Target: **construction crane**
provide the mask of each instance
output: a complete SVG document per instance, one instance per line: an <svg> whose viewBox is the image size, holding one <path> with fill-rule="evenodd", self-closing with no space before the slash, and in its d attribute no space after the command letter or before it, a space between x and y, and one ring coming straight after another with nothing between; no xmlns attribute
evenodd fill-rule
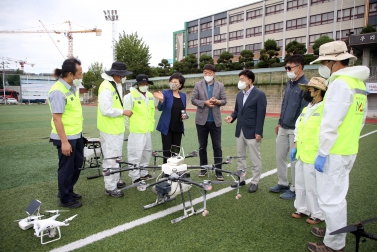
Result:
<svg viewBox="0 0 377 252"><path fill-rule="evenodd" d="M27 57L25 60L15 60L10 58L2 57L0 59L1 59L1 63L0 64L3 64L3 71L4 69L4 62L6 65L6 61L10 61L15 62L20 64L22 72L24 70L24 66L27 65L31 65L33 68L35 64L33 63L29 63L26 61Z"/></svg>
<svg viewBox="0 0 377 252"><path fill-rule="evenodd" d="M101 36L103 30L95 28L87 30L72 30L71 24L70 20L63 23L68 23L68 30L47 30L41 21L39 20L43 26L45 30L28 31L10 30L4 30L0 31L0 33L12 33L16 34L21 33L50 33L63 34L67 37L68 41L68 53L67 58L73 57L73 38L72 34L75 33L90 33L95 32L97 36ZM55 43L54 44L57 46Z"/></svg>

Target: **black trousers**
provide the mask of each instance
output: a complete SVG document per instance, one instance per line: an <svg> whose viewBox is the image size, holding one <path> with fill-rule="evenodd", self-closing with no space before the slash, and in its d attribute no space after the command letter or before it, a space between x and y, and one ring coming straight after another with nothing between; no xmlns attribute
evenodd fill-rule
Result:
<svg viewBox="0 0 377 252"><path fill-rule="evenodd" d="M57 147L59 160L58 177L58 184L60 195L60 201L63 203L67 203L73 200L72 196L73 192L73 188L78 180L83 163L84 155L83 157L84 144L83 137L76 139L72 140L68 140L72 148L72 151L69 157L62 154L61 147L61 140L53 140L53 145Z"/></svg>
<svg viewBox="0 0 377 252"><path fill-rule="evenodd" d="M200 165L207 165L208 163L207 153L208 135L212 136L211 137L212 144L214 157L214 164L219 164L215 167L221 169L222 156L221 141L221 127L217 127L214 122L206 122L206 124L204 125L200 125L196 124L198 139L199 145L199 149Z"/></svg>
<svg viewBox="0 0 377 252"><path fill-rule="evenodd" d="M181 141L183 132L173 132L169 130L167 135L165 135L161 133L162 144L163 148L163 156L166 157L171 157L171 153L170 150L172 145L181 146ZM167 158L163 158L163 163L165 163L167 162Z"/></svg>

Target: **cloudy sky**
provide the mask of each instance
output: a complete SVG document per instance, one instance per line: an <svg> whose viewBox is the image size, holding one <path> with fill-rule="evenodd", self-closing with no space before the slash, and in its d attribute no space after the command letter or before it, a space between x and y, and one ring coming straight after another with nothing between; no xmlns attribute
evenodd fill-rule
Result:
<svg viewBox="0 0 377 252"><path fill-rule="evenodd" d="M69 20L72 24L72 30L83 30L97 28L102 30L102 36L96 36L95 33L73 34L73 54L82 61L83 70L87 71L89 65L94 62L102 62L107 69L111 68L112 58L112 21L105 21L103 10L118 10L119 19L116 23L117 34L122 33L130 34L136 32L149 47L152 58L150 62L150 66L156 66L163 58L172 59L173 55L172 44L172 32L184 29L184 22L244 5L257 0L221 0L213 1L191 0L187 1L181 0L67 0L0 0L0 31L10 30L19 31L29 31L44 30L39 20L41 20L48 30L68 30L68 24L64 22ZM51 73L54 68L60 68L63 61L63 57L50 38L47 33L20 33L16 34L0 33L0 58L10 58L16 60L25 60L29 63L35 64L35 66L25 65L25 72L38 73ZM68 53L68 40L64 35L51 33L52 38L65 57ZM9 61L8 68L14 69L19 68L18 64Z"/></svg>

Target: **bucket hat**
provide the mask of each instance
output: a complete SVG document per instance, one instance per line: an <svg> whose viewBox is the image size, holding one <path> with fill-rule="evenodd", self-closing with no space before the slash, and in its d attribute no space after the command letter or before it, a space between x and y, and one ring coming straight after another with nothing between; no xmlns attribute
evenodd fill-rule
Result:
<svg viewBox="0 0 377 252"><path fill-rule="evenodd" d="M109 71L105 71L106 74L110 76L116 75L123 76L121 77L132 74L132 72L128 71L127 72L127 68L125 64L121 62L114 62L112 65L111 69Z"/></svg>
<svg viewBox="0 0 377 252"><path fill-rule="evenodd" d="M153 85L153 82L148 80L148 76L144 74L139 74L138 76L137 74L136 81L132 86L135 86L141 83L147 83L151 85Z"/></svg>
<svg viewBox="0 0 377 252"><path fill-rule="evenodd" d="M309 82L308 84L299 84L299 87L300 89L306 91L304 90L308 87L313 87L320 90L326 91L327 89L326 79L321 77L312 77Z"/></svg>
<svg viewBox="0 0 377 252"><path fill-rule="evenodd" d="M334 61L339 61L343 60L348 59L356 60L356 57L348 52L347 46L344 41L333 41L324 44L320 46L319 51L319 57L315 60L309 63L312 64L316 62L325 60Z"/></svg>

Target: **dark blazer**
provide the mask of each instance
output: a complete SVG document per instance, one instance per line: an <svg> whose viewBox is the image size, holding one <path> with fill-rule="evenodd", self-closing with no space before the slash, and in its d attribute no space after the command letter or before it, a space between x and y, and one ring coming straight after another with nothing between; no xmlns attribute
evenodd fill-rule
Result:
<svg viewBox="0 0 377 252"><path fill-rule="evenodd" d="M207 120L209 111L209 107L203 104L204 102L212 98L212 97L208 97L207 88L206 84L204 79L196 83L192 94L191 101L194 106L197 106L196 118L195 119L196 124L200 125L204 125ZM217 99L217 100L221 101L221 105L215 105L212 109L212 113L214 121L217 127L220 127L222 123L220 110L220 106L224 106L227 102L226 98L225 89L223 84L214 80L213 86L213 97Z"/></svg>
<svg viewBox="0 0 377 252"><path fill-rule="evenodd" d="M156 130L160 131L162 134L166 135L168 134L171 118L171 111L173 104L174 99L172 90L163 90L162 92L164 96L164 100L162 104L159 100L159 102L157 106L158 110L162 112L158 122ZM186 108L186 94L182 92L179 92L182 101L185 108ZM184 127L182 123L183 131L184 133Z"/></svg>
<svg viewBox="0 0 377 252"><path fill-rule="evenodd" d="M232 123L238 118L237 122L235 136L239 138L241 129L246 139L255 139L255 134L260 134L263 138L263 134L264 118L265 120L267 102L265 93L260 90L254 86L249 95L243 106L243 99L244 95L243 90L237 94L235 108L231 116L233 118Z"/></svg>

